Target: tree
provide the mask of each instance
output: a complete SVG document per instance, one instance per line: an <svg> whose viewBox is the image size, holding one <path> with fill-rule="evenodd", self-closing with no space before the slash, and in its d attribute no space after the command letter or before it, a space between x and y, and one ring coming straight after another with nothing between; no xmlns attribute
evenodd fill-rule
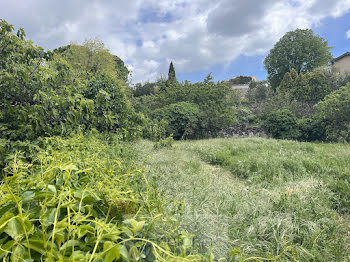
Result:
<svg viewBox="0 0 350 262"><path fill-rule="evenodd" d="M176 80L176 76L175 69L172 62L171 62L169 67L168 80L170 82L175 82Z"/></svg>
<svg viewBox="0 0 350 262"><path fill-rule="evenodd" d="M303 29L297 29L297 30L286 33L275 45L270 51L269 55L265 58L264 62L268 75L268 79L274 91L278 87L284 77L285 73L289 72L294 68L298 74L310 71L320 66L325 65L332 59L330 52L331 47L328 46L328 42L320 36L315 35L311 29L301 30Z"/></svg>
<svg viewBox="0 0 350 262"><path fill-rule="evenodd" d="M323 101L319 102L315 107L317 111L316 116L325 126L326 130L327 140L334 141L345 141L350 142L350 118L349 120L350 112L350 82L347 85L331 93L325 97Z"/></svg>
<svg viewBox="0 0 350 262"><path fill-rule="evenodd" d="M84 41L82 45L75 44L71 44L67 46L60 47L54 50L54 52L63 55L66 60L77 70L85 71L89 75L98 75L102 73L107 73L125 81L127 81L128 76L129 72L125 66L123 61L118 57L111 54L102 41L97 38L93 39L88 39Z"/></svg>
<svg viewBox="0 0 350 262"><path fill-rule="evenodd" d="M317 71L302 73L298 75L293 68L292 71L286 73L283 79L278 87L278 92L289 93L294 100L305 102L311 102L315 103L321 100L328 94L331 92L331 88L327 78L321 71Z"/></svg>
<svg viewBox="0 0 350 262"><path fill-rule="evenodd" d="M135 97L138 97L148 95L154 94L155 92L156 83L154 83L146 82L145 84L137 83L135 86L134 92L133 92Z"/></svg>

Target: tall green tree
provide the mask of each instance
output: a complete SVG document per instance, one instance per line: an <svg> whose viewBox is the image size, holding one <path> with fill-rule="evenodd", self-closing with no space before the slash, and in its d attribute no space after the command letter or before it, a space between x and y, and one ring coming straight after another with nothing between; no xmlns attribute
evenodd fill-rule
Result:
<svg viewBox="0 0 350 262"><path fill-rule="evenodd" d="M176 75L174 66L172 62L171 61L169 68L168 77L168 81L171 82L175 82L176 80Z"/></svg>
<svg viewBox="0 0 350 262"><path fill-rule="evenodd" d="M311 29L301 30L303 29L297 29L297 30L286 33L275 45L270 51L269 55L265 58L264 62L268 75L268 79L274 91L279 86L286 72L290 72L294 68L298 74L310 71L317 67L327 64L332 58L330 51L331 47L328 46L328 42L320 36L315 35Z"/></svg>

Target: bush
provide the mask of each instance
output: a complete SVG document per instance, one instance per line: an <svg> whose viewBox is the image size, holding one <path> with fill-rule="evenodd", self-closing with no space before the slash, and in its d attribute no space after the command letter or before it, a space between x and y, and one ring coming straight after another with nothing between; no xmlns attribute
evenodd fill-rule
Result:
<svg viewBox="0 0 350 262"><path fill-rule="evenodd" d="M164 148L171 148L174 142L174 141L173 137L169 136L168 138L162 139L155 143L154 146L155 149Z"/></svg>
<svg viewBox="0 0 350 262"><path fill-rule="evenodd" d="M350 142L350 103L350 82L347 85L332 93L325 97L326 98L315 106L317 111L315 115L319 122L323 122L325 127L326 139L330 141Z"/></svg>
<svg viewBox="0 0 350 262"><path fill-rule="evenodd" d="M296 117L293 113L286 109L281 109L283 110L278 110L270 112L266 117L263 124L266 131L270 134L275 138L284 139L296 139L299 137L300 133L297 122L297 118Z"/></svg>
<svg viewBox="0 0 350 262"><path fill-rule="evenodd" d="M167 135L168 122L164 119L159 120L157 119L153 119L146 118L142 136L143 138L148 139L152 141L158 141L165 138Z"/></svg>
<svg viewBox="0 0 350 262"><path fill-rule="evenodd" d="M141 261L200 261L200 256L186 256L190 253L192 240L190 235L179 232L177 219L167 214L162 197L151 181L147 181L146 176L133 165L118 158L118 151L127 150L116 143L108 142L92 137L76 136L68 140L55 137L44 141L42 150L31 163L24 162L16 155L10 165L4 170L5 176L0 186L0 241L1 245L0 256L4 261Z"/></svg>
<svg viewBox="0 0 350 262"><path fill-rule="evenodd" d="M300 135L298 139L298 140L303 141L311 142L312 141L324 141L326 137L325 136L325 129L323 124L319 120L314 118L315 117L309 117L311 118L298 119L297 123L300 131Z"/></svg>
<svg viewBox="0 0 350 262"><path fill-rule="evenodd" d="M199 107L195 104L187 102L178 102L180 103L172 104L163 108L155 110L153 114L155 118L159 120L163 119L167 121L169 125L168 128L168 135L173 134L174 139L194 138L196 134L196 130L198 127L200 116L201 115Z"/></svg>

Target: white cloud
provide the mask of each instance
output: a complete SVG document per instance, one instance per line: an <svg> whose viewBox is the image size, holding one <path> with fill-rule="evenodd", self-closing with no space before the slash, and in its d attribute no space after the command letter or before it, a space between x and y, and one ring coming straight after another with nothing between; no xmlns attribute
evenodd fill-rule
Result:
<svg viewBox="0 0 350 262"><path fill-rule="evenodd" d="M130 1L100 0L68 0L56 1L38 0L34 1L24 0L0 1L0 16L17 27L23 27L31 39L36 43L50 49L67 44L71 41L82 42L85 38L98 37L105 42L112 52L122 58L133 71L133 81L153 80L161 74L165 75L170 61L174 61L177 73L186 73L196 70L202 70L218 64L226 65L240 55L260 55L266 53L280 37L288 31L298 28L309 28L317 25L326 17L338 17L350 11L350 0L247 0L243 1L237 0L134 0ZM350 39L350 29L346 35Z"/></svg>
<svg viewBox="0 0 350 262"><path fill-rule="evenodd" d="M349 29L346 33L346 38L349 39L350 39L350 31Z"/></svg>

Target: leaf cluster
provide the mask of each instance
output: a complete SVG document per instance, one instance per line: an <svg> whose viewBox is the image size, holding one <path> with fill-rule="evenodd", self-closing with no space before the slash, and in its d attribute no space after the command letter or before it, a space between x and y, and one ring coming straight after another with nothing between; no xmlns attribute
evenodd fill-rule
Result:
<svg viewBox="0 0 350 262"><path fill-rule="evenodd" d="M150 181L147 180L142 171L131 165L124 165L121 159L112 154L118 144L112 146L92 136L87 138L80 135L68 140L54 137L46 140L43 145L43 149L29 165L15 155L13 161L4 171L4 179L0 186L0 258L5 261L20 261L24 260L37 261L183 261L198 261L202 259L198 256L189 255L192 236L177 231L178 222L166 214L161 197Z"/></svg>

